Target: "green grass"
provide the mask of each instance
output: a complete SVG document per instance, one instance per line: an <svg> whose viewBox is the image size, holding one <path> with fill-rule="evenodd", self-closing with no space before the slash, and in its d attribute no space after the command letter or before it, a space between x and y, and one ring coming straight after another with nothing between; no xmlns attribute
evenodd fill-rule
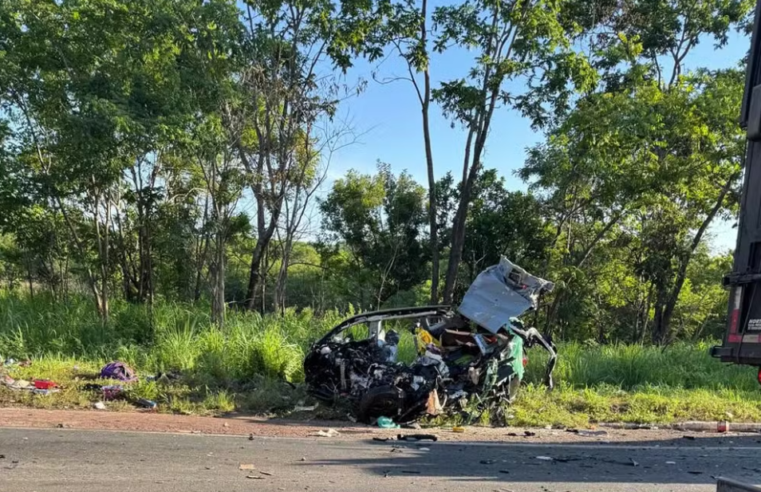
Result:
<svg viewBox="0 0 761 492"><path fill-rule="evenodd" d="M7 372L15 378L50 378L64 385L62 392L44 397L0 387L0 405L22 405L43 408L89 408L100 395L82 389L106 362L117 359L127 362L143 375L169 370L181 372L182 378L169 384L143 381L129 386L129 399L147 398L158 402L160 411L199 414L216 414L236 410L264 414L287 415L295 405L308 399L304 392L302 360L310 345L344 317L336 311L318 317L309 312L288 311L281 317L231 311L224 329L213 328L205 309L162 303L152 308L116 303L110 324L102 326L87 299L74 299L64 304L37 298L33 301L0 294L0 357L33 360L31 368L10 367ZM508 410L514 424L582 426L604 421L663 423L685 420L706 420L761 421L761 396L753 368L721 364L708 356L709 343L680 343L664 349L635 345L587 345L579 343L561 343L555 377L558 386L550 394L540 385L545 359L541 348L530 351L526 383L516 404ZM416 356L412 334L402 331L399 359L410 362ZM132 407L127 403L109 403L115 409ZM323 417L341 412L325 408Z"/></svg>

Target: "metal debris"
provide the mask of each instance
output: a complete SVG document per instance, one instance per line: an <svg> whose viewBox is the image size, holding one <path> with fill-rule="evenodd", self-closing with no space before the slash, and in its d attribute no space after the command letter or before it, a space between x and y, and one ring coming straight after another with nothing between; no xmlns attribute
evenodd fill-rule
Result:
<svg viewBox="0 0 761 492"><path fill-rule="evenodd" d="M330 404L340 397L348 402L359 421L374 424L382 415L399 424L411 423L425 414L437 415L447 411L462 412L468 401L476 400L476 406L470 417L476 418L485 411L500 409L515 399L523 378L525 350L538 343L550 354L544 378L546 385L551 388L556 355L554 345L534 328L526 328L517 317L538 307L539 297L553 288L552 283L532 275L503 257L499 263L482 272L468 290L460 307L438 306L392 309L359 314L342 322L312 346L304 361L305 378L309 394ZM400 335L396 331L384 329L384 323L405 321L414 338L418 356L412 364L398 363L397 356ZM368 337L355 339L351 327L367 326ZM510 418L502 411L500 419Z"/></svg>
<svg viewBox="0 0 761 492"><path fill-rule="evenodd" d="M398 434L397 439L401 441L414 441L429 440L434 442L438 441L438 436L431 434L418 434L406 435Z"/></svg>

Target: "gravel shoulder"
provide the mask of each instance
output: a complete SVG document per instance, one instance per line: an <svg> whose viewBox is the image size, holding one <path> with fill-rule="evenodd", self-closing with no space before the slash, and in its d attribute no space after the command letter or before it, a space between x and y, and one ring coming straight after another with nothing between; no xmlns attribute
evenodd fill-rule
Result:
<svg viewBox="0 0 761 492"><path fill-rule="evenodd" d="M208 417L138 412L85 411L77 410L48 410L17 408L0 408L0 427L9 428L73 429L185 434L193 434L293 438L315 438L326 441L332 439L316 437L317 432L331 428L338 431L342 440L365 440L375 438L394 438L399 434L408 435L418 433L433 434L441 441L469 441L523 443L562 443L575 444L640 443L687 446L692 445L729 445L753 443L761 443L761 433L735 433L695 432L661 429L601 429L594 432L575 433L560 429L543 429L467 427L463 433L453 432L451 428L437 428L388 430L344 421L304 420L299 421L238 415L223 417Z"/></svg>

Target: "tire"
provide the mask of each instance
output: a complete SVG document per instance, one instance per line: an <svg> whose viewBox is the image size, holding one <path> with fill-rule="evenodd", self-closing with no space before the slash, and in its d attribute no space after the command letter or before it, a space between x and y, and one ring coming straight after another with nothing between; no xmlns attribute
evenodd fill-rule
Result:
<svg viewBox="0 0 761 492"><path fill-rule="evenodd" d="M380 386L369 389L361 399L358 406L357 415L358 420L364 423L370 424L379 417L383 416L395 419L403 413L404 408L405 394L403 390L393 386Z"/></svg>

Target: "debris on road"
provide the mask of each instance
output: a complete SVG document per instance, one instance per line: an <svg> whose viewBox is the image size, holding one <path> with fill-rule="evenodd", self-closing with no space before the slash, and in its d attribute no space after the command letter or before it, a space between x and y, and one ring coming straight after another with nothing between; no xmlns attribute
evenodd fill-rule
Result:
<svg viewBox="0 0 761 492"><path fill-rule="evenodd" d="M311 436L321 437L325 437L330 438L339 436L341 434L336 430L331 428L326 430L321 430L317 432L311 434Z"/></svg>
<svg viewBox="0 0 761 492"><path fill-rule="evenodd" d="M630 458L631 464L634 468L635 467L639 466L639 463L632 458Z"/></svg>
<svg viewBox="0 0 761 492"><path fill-rule="evenodd" d="M534 432L528 431L524 431L524 436L527 437L532 437L536 436L536 433Z"/></svg>
<svg viewBox="0 0 761 492"><path fill-rule="evenodd" d="M465 428L460 426L456 426L452 428L452 432L459 433L463 433L465 432Z"/></svg>
<svg viewBox="0 0 761 492"><path fill-rule="evenodd" d="M106 406L103 402L99 401L93 404L93 407L98 410L106 410Z"/></svg>
<svg viewBox="0 0 761 492"><path fill-rule="evenodd" d="M403 441L413 441L430 440L435 442L438 441L438 436L431 434L419 434L405 435L399 434L397 437L398 440Z"/></svg>
<svg viewBox="0 0 761 492"><path fill-rule="evenodd" d="M545 461L553 461L555 460L551 457L547 456L536 456L537 461L538 460Z"/></svg>
<svg viewBox="0 0 761 492"><path fill-rule="evenodd" d="M556 356L554 345L534 328L526 328L518 317L528 311L536 310L542 294L553 289L553 283L534 276L503 257L498 264L485 269L471 285L458 308L439 306L393 309L359 314L342 322L312 346L304 361L304 371L309 394L331 404L338 396L348 401L359 422L374 423L380 417L388 417L396 424L412 422L426 414L439 415L448 409L460 412L471 395L479 395L477 408L470 414L474 416L515 400L524 374L525 350L537 344L549 353L544 381L551 388ZM384 328L384 322L409 320L408 329L413 334L418 356L411 365L396 361L400 334ZM357 340L349 329L359 325L367 326L368 337Z"/></svg>
<svg viewBox="0 0 761 492"><path fill-rule="evenodd" d="M265 479L265 477L258 475L247 475L246 478L249 479Z"/></svg>
<svg viewBox="0 0 761 492"><path fill-rule="evenodd" d="M241 463L239 466L239 470L249 471L251 470L255 470L256 468L254 464L247 464Z"/></svg>
<svg viewBox="0 0 761 492"><path fill-rule="evenodd" d="M496 460L491 460L492 459L488 460L482 460L478 463L485 465L491 465L496 463Z"/></svg>
<svg viewBox="0 0 761 492"><path fill-rule="evenodd" d="M377 437L373 437L373 441L380 442L387 442L393 440L392 438L385 438Z"/></svg>
<svg viewBox="0 0 761 492"><path fill-rule="evenodd" d="M594 430L572 429L568 429L567 431L583 437L592 437L607 436L608 432L604 430Z"/></svg>

